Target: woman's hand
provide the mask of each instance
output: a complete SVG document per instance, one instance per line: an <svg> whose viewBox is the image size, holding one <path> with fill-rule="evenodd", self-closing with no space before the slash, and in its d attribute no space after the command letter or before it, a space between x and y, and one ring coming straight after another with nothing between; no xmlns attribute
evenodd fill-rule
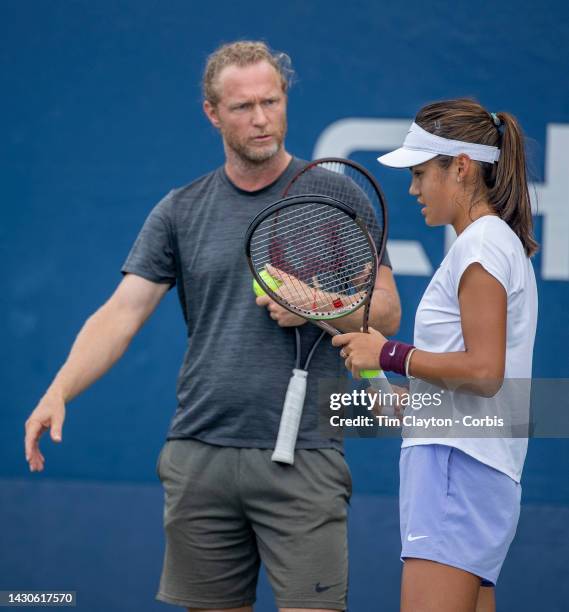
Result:
<svg viewBox="0 0 569 612"><path fill-rule="evenodd" d="M387 340L381 333L370 327L367 333L360 332L356 333L349 333L336 336L332 339L333 346L342 347L340 354L345 360L346 368L351 371L356 380L360 378L359 373L362 370L376 370L380 368L379 363L379 358L381 350Z"/></svg>

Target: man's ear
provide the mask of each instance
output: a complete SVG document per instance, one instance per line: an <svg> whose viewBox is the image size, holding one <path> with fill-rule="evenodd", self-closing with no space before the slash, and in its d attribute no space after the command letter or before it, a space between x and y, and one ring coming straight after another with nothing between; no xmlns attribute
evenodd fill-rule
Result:
<svg viewBox="0 0 569 612"><path fill-rule="evenodd" d="M217 112L217 107L207 100L203 101L203 110L207 117L214 127L219 129L220 124Z"/></svg>

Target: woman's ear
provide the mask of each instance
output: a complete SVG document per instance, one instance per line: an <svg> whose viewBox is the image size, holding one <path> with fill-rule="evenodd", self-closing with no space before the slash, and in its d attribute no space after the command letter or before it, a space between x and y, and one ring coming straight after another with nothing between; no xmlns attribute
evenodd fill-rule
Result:
<svg viewBox="0 0 569 612"><path fill-rule="evenodd" d="M464 154L461 154L455 157L454 163L456 175L456 181L459 183L464 182L466 178L471 170L472 166L472 161L468 155Z"/></svg>

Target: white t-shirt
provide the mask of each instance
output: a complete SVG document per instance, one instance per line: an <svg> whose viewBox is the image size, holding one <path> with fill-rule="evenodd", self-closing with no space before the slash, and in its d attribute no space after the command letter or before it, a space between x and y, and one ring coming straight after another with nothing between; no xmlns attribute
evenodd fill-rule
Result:
<svg viewBox="0 0 569 612"><path fill-rule="evenodd" d="M519 483L527 449L527 428L529 421L529 394L531 382L533 348L536 330L538 304L536 283L533 268L518 237L503 220L491 215L480 218L468 226L457 238L434 275L421 300L415 317L414 344L419 349L436 353L456 352L466 350L462 333L458 292L460 280L467 267L477 262L503 285L507 295L507 329L504 386L493 398L487 398L463 393L444 391L442 406L422 406L420 410L406 409L405 416L412 415L422 418L449 416L457 426L435 428L430 434L438 437L417 437L426 435L423 427L403 426L403 447L424 444L444 444L458 448L478 460L504 473ZM479 437L455 437L470 435L462 420L465 415L476 417L504 417L506 428L481 427L477 429ZM412 393L433 392L434 388L423 380L412 379L410 389Z"/></svg>

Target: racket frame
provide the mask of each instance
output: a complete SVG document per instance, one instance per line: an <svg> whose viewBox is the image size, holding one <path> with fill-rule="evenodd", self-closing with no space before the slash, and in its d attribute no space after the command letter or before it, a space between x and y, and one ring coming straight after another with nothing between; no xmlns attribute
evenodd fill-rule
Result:
<svg viewBox="0 0 569 612"><path fill-rule="evenodd" d="M369 309L377 276L378 264L378 258L376 248L364 221L358 217L353 208L329 196L307 194L286 197L270 205L258 213L252 221L245 235L245 248L248 265L254 277L265 292L276 302L289 311L315 324L332 335L338 335L342 333L326 322L344 317L356 312L359 308L364 307L364 319L369 318ZM305 204L319 204L338 209L347 215L355 222L366 239L370 248L373 264L370 272L369 289L364 299L351 310L335 314L310 315L304 310L295 308L280 297L278 293L269 287L260 274L253 263L251 253L251 240L254 233L260 224L276 212L295 206Z"/></svg>

